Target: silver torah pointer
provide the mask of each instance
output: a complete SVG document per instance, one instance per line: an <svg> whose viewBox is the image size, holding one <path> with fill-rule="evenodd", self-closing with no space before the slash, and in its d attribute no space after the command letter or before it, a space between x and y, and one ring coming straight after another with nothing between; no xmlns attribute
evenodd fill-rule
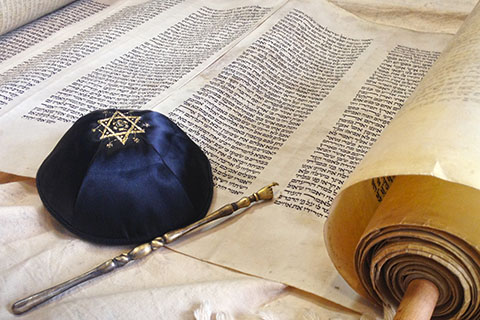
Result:
<svg viewBox="0 0 480 320"><path fill-rule="evenodd" d="M16 302L12 305L12 310L14 314L19 315L39 305L77 285L112 271L125 265L131 261L140 259L148 255L154 251L190 232L208 223L223 217L228 216L239 209L248 207L254 202L262 200L271 200L273 197L273 191L272 187L278 185L274 182L249 196L242 198L236 202L226 205L203 218L185 227L165 233L164 235L158 237L147 243L142 244L131 250L101 264L95 268L77 277L50 288L27 297Z"/></svg>

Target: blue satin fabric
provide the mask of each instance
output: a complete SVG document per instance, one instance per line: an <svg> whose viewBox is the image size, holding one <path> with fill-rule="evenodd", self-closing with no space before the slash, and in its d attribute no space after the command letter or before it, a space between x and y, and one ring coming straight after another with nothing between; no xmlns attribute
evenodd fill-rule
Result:
<svg viewBox="0 0 480 320"><path fill-rule="evenodd" d="M49 156L44 161L37 173L37 185L40 196L47 209L58 221L75 234L92 241L108 244L135 244L148 241L164 233L187 225L205 216L210 206L213 190L212 176L209 161L201 150L185 133L166 117L154 111L137 111L119 110L130 116L140 116L140 123L144 132L131 135L124 145L114 137L101 139L101 129L98 121L112 115L116 110L104 110L91 113L79 119L62 138Z"/></svg>

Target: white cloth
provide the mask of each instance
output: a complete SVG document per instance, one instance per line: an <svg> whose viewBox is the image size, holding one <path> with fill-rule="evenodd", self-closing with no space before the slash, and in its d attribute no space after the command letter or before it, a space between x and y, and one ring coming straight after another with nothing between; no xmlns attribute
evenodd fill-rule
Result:
<svg viewBox="0 0 480 320"><path fill-rule="evenodd" d="M311 297L304 300L301 294L277 283L245 275L194 259L167 249L160 249L142 260L133 262L111 273L83 284L65 293L61 297L23 315L22 319L185 319L291 319L298 317L308 319L358 319L359 315L345 314L323 308L321 301ZM0 286L2 290L0 297L0 319L15 318L10 309L12 303L22 298L72 278L131 248L95 245L79 239L67 231L52 218L42 205L32 180L0 184Z"/></svg>

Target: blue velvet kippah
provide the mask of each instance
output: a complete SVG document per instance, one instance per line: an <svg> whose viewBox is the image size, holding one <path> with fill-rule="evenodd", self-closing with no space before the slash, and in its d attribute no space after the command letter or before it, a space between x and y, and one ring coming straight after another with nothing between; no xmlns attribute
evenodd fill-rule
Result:
<svg viewBox="0 0 480 320"><path fill-rule="evenodd" d="M209 208L213 191L212 173L208 159L197 145L178 127L166 117L154 111L103 110L93 112L82 117L70 128L41 166L37 174L37 187L41 198L48 211L63 225L72 232L91 241L109 244L135 244L148 241L164 233L187 225L205 216Z"/></svg>

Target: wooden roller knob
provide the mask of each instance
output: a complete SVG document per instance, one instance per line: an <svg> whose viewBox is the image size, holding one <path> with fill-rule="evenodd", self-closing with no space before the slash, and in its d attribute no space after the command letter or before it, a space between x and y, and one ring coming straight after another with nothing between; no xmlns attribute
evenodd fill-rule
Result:
<svg viewBox="0 0 480 320"><path fill-rule="evenodd" d="M403 298L398 309L394 320L427 320L431 319L434 310L439 297L439 291L435 284L427 280L421 279L417 279L410 282Z"/></svg>

